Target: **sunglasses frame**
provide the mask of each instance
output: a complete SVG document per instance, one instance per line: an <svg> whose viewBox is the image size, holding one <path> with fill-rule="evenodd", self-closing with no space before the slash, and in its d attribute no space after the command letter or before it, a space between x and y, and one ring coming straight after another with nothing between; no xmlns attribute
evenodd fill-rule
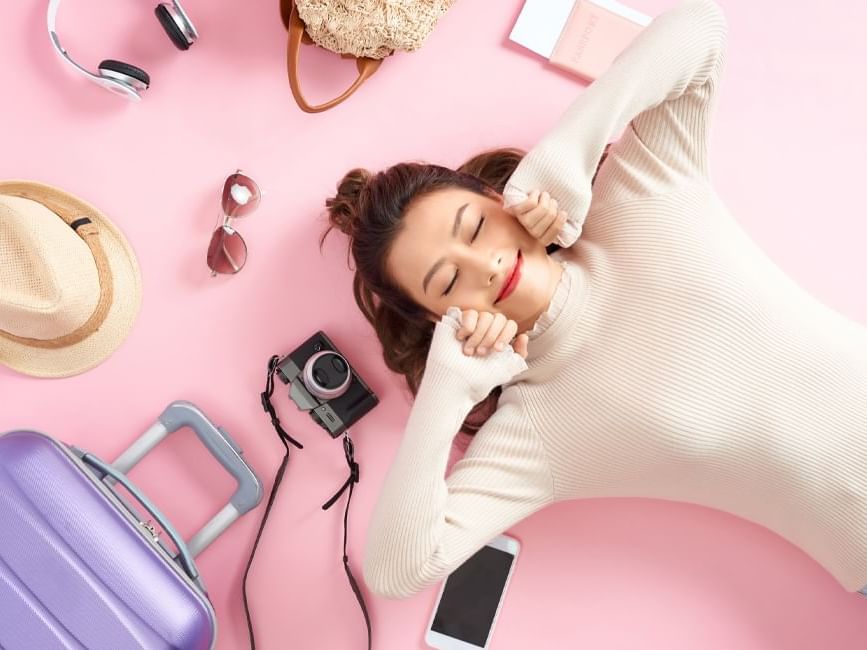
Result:
<svg viewBox="0 0 867 650"><path fill-rule="evenodd" d="M211 234L206 262L213 278L219 275L235 275L245 266L247 255L247 244L239 232L231 226L231 220L236 219L241 219L253 213L259 206L264 193L256 181L242 170L238 168L223 181L220 205L221 212L217 226ZM256 198L255 204L248 210L241 214L230 214L226 204L226 197L230 190L229 183L237 176L241 176L247 180L255 190ZM236 263L226 248L224 242L227 236L236 236L243 246L244 258L240 264ZM234 270L230 271L218 271L213 267L218 265L212 263L217 254L224 256ZM215 248L220 251L212 256L212 252Z"/></svg>

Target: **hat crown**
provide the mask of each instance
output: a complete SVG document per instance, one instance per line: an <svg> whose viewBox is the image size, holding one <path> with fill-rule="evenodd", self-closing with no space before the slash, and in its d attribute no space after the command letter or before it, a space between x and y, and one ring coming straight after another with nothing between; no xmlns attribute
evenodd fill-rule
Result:
<svg viewBox="0 0 867 650"><path fill-rule="evenodd" d="M59 215L38 201L24 197L0 194L0 330L19 337L47 340L61 337L77 329L88 320L99 302L100 292L98 269L88 245Z"/></svg>

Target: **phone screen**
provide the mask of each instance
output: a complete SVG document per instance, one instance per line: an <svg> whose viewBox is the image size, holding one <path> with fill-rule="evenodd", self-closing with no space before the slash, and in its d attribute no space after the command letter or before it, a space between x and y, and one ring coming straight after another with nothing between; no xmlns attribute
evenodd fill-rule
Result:
<svg viewBox="0 0 867 650"><path fill-rule="evenodd" d="M432 630L481 647L485 646L515 555L490 546L484 546L447 577L440 600L431 625Z"/></svg>

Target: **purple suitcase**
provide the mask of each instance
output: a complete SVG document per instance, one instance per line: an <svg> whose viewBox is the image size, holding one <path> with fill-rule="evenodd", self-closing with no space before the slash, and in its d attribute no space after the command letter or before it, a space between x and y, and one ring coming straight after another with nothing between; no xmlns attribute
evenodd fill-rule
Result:
<svg viewBox="0 0 867 650"><path fill-rule="evenodd" d="M157 422L110 466L89 453L35 431L13 431L0 436L0 648L7 650L50 650L57 648L82 650L187 649L203 650L215 647L217 619L193 559L241 515L258 505L262 496L261 483L242 456L242 451L223 429L212 424L195 405L180 400L169 405ZM231 501L187 543L156 508L124 475L169 433L185 426L193 428L198 437L239 483ZM119 482L139 503L135 506L113 486ZM159 538L162 534L170 538L174 551Z"/></svg>

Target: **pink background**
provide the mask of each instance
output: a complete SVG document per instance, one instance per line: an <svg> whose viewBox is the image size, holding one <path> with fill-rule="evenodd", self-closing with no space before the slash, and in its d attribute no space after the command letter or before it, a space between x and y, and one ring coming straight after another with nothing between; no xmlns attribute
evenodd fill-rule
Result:
<svg viewBox="0 0 867 650"><path fill-rule="evenodd" d="M45 30L45 1L3 2L0 14L1 135L0 178L27 178L58 185L94 203L114 219L137 250L144 284L141 314L127 341L104 364L81 376L59 380L32 379L0 367L0 430L33 427L112 459L174 399L189 399L234 434L269 489L283 450L258 402L268 356L289 351L318 328L328 333L382 400L353 430L361 474L349 514L351 564L359 580L366 526L386 469L394 456L411 403L400 379L385 368L376 337L354 304L344 238L335 230L319 254L323 203L345 171L359 164L373 169L409 158L456 165L484 147L533 144L585 85L506 40L522 0L459 0L419 52L394 55L351 101L323 115L306 115L296 108L285 77L285 42L276 2L184 2L202 37L188 53L174 50L146 2L66 0L58 24L66 49L92 69L102 58L119 58L147 69L153 81L141 104L130 104L71 73L53 52ZM544 648L789 649L862 647L867 634L867 600L846 592L805 553L764 528L723 513L691 505L637 499L558 503L511 529L524 546L493 642L494 649ZM863 61L867 60L867 4L853 0L782 13L780 3L720 0L729 20L729 55L711 137L714 182L733 213L774 260L814 295L856 321L867 322L863 149L867 135ZM326 513L320 507L347 478L342 448L291 403L282 388L274 401L288 430L306 445L294 455L250 576L250 596L260 648L364 648L364 622L341 565L343 498ZM131 475L189 536L228 498L234 486L188 431L169 440ZM219 649L247 647L240 579L263 510L262 506L240 522L198 560L219 616ZM251 250L247 267L236 277L211 279L204 264L205 247L216 218L221 181L238 166L249 172L267 192L259 212L237 225ZM367 593L377 649L424 648L423 636L437 588L393 602ZM351 79L352 64L307 48L302 77L312 100L333 95ZM653 16L674 4L668 0L632 0L630 5Z"/></svg>

